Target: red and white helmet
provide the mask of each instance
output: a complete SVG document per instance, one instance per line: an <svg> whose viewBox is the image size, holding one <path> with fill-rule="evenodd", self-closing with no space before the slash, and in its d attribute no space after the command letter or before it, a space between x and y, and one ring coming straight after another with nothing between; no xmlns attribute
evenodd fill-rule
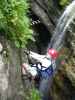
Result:
<svg viewBox="0 0 75 100"><path fill-rule="evenodd" d="M57 58L59 54L58 53L55 49L52 48L48 50L48 54L53 58L51 59L56 59Z"/></svg>

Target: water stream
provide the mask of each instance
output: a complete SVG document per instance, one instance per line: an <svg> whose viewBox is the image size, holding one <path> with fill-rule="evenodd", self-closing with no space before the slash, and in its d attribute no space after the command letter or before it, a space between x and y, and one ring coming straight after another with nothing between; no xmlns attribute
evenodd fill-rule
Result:
<svg viewBox="0 0 75 100"><path fill-rule="evenodd" d="M70 24L73 20L75 17L75 0L73 1L72 2L68 7L67 5L67 7L62 15L59 20L53 35L51 40L48 46L48 48L53 48L57 50L60 50L64 43L64 40L66 31Z"/></svg>

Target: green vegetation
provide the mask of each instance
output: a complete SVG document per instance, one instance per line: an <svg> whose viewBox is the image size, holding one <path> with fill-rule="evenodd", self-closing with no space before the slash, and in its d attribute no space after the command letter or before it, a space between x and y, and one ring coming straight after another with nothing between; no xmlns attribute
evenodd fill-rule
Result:
<svg viewBox="0 0 75 100"><path fill-rule="evenodd" d="M32 88L31 88L26 91L25 90L24 100L41 100L40 94L38 90L34 87L32 85Z"/></svg>
<svg viewBox="0 0 75 100"><path fill-rule="evenodd" d="M0 30L3 30L5 33L8 39L13 41L16 45L18 47L23 47L28 43L26 42L30 39L32 39L32 33L33 33L30 27L30 22L28 17L27 14L29 8L29 4L27 0L0 0Z"/></svg>
<svg viewBox="0 0 75 100"><path fill-rule="evenodd" d="M60 0L60 5L63 6L67 6L65 5L69 4L70 0Z"/></svg>
<svg viewBox="0 0 75 100"><path fill-rule="evenodd" d="M41 100L40 95L38 91L38 89L37 91L34 87L32 90L31 88L30 95L30 100Z"/></svg>

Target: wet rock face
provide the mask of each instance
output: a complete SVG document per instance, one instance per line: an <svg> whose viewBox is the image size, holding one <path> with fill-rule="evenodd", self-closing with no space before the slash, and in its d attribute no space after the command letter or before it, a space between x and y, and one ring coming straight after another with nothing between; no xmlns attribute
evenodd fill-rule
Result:
<svg viewBox="0 0 75 100"><path fill-rule="evenodd" d="M23 94L24 96L23 86L21 78L21 71L20 67L21 69L20 62L20 53L18 52L19 50L15 47L13 43L10 43L10 41L8 42L5 38L0 36L0 41L2 45L0 49L1 50L0 55L0 100L24 100L23 97L24 99ZM4 49L1 49L2 48Z"/></svg>
<svg viewBox="0 0 75 100"><path fill-rule="evenodd" d="M31 2L31 10L40 18L43 23L47 28L50 33L53 33L55 27L57 22L57 18L60 13L59 9L58 9L54 0L30 0Z"/></svg>
<svg viewBox="0 0 75 100"><path fill-rule="evenodd" d="M8 82L7 73L4 67L5 67L5 66L2 60L2 56L0 54L0 90L5 91L8 87Z"/></svg>
<svg viewBox="0 0 75 100"><path fill-rule="evenodd" d="M67 45L69 53L66 55L68 55L67 59L68 63L67 62L66 68L67 76L68 76L72 83L72 85L74 85L75 87L75 24L72 24L72 25L70 30L72 31L68 32L69 36L68 34L66 41L67 39L66 47ZM69 59L68 60L68 58L69 58Z"/></svg>
<svg viewBox="0 0 75 100"><path fill-rule="evenodd" d="M0 57L0 100L5 100L7 96L8 82L8 70L4 62L3 61L3 54L1 53L3 49L3 47L1 43L0 44L0 54L1 52Z"/></svg>

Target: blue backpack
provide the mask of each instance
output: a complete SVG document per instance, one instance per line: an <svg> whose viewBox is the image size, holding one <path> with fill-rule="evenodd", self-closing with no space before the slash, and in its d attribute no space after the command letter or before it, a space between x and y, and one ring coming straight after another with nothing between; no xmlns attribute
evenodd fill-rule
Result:
<svg viewBox="0 0 75 100"><path fill-rule="evenodd" d="M53 71L54 73L53 69L52 64L47 68L45 67L41 65L43 64L40 63L36 63L38 64L32 64L32 67L36 67L37 69L38 75L42 78L48 78L53 75ZM38 67L38 65L40 64L41 68L40 70ZM42 70L42 68L46 68L45 70Z"/></svg>

